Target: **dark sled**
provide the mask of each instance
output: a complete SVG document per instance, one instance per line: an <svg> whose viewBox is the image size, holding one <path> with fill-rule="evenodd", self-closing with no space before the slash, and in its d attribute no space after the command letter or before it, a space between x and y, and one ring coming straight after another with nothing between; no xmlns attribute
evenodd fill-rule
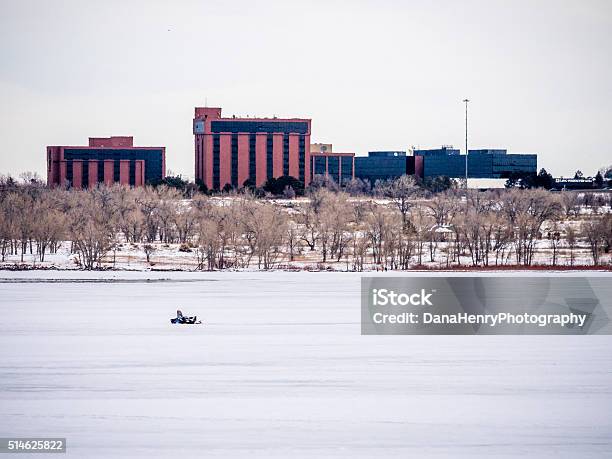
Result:
<svg viewBox="0 0 612 459"><path fill-rule="evenodd" d="M202 324L200 323L202 322L197 320L197 316L192 316L194 317L190 317L174 318L170 319L171 323L174 324Z"/></svg>

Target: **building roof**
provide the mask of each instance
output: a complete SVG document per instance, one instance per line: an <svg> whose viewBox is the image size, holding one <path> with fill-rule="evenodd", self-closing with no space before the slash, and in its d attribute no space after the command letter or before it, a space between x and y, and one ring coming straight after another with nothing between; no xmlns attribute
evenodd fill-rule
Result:
<svg viewBox="0 0 612 459"><path fill-rule="evenodd" d="M195 107L195 114L194 118L202 118L206 116L212 119L227 121L299 121L310 122L311 118L302 118L298 117L294 118L282 118L274 116L272 117L242 117L233 115L229 117L222 117L222 109L218 107Z"/></svg>

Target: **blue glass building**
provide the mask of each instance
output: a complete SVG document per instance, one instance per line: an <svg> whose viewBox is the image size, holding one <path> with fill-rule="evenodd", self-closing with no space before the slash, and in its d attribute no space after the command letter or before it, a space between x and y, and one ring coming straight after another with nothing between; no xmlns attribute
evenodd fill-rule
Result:
<svg viewBox="0 0 612 459"><path fill-rule="evenodd" d="M506 149L475 149L469 150L468 161L468 178L506 178L513 174L537 174L537 154L508 154ZM423 156L423 177L447 176L453 178L460 178L465 177L465 156L460 154L459 150L443 147L439 149L425 150L414 150L414 156Z"/></svg>
<svg viewBox="0 0 612 459"><path fill-rule="evenodd" d="M367 157L355 157L355 177L365 180L369 180L373 186L377 180L395 179L407 173L407 157L405 151L376 151L374 152L369 152Z"/></svg>

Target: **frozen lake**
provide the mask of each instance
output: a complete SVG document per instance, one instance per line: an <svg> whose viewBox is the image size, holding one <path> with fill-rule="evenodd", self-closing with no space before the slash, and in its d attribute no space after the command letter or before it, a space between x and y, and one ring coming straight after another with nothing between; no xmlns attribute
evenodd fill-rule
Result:
<svg viewBox="0 0 612 459"><path fill-rule="evenodd" d="M69 457L348 457L603 457L612 452L612 336L360 336L359 273L164 273L0 272L0 436L33 436L66 437ZM178 308L202 318L207 326L173 326L168 322ZM74 281L109 277L119 282Z"/></svg>

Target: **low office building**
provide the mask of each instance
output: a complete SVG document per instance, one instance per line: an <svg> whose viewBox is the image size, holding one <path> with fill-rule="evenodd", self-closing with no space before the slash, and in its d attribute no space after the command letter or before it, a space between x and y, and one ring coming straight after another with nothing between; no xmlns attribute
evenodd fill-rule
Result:
<svg viewBox="0 0 612 459"><path fill-rule="evenodd" d="M89 138L89 146L47 146L47 182L49 186L56 186L80 188L92 187L99 183L111 184L116 183L133 186L141 186L161 180L165 175L165 147L133 147L133 136L113 136L106 138Z"/></svg>
<svg viewBox="0 0 612 459"><path fill-rule="evenodd" d="M193 122L193 132L195 139L195 178L210 189L219 190L229 185L234 188L241 188L247 181L257 186L262 186L268 179L284 176L291 176L301 181L307 186L310 182L310 143L311 119L295 118L284 119L276 118L240 118L236 117L222 118L220 108L196 107Z"/></svg>
<svg viewBox="0 0 612 459"><path fill-rule="evenodd" d="M355 177L368 181L373 185L379 180L385 180L394 179L404 175L414 175L422 177L423 169L423 158L419 157L407 156L406 151L373 151L368 153L368 157L355 157Z"/></svg>
<svg viewBox="0 0 612 459"><path fill-rule="evenodd" d="M372 185L378 180L385 180L394 179L402 175L413 175L422 178L445 176L452 178L464 178L466 157L451 146L443 146L437 149L414 149L412 155L408 155L403 151L379 151L369 152L368 157L355 157L355 176L359 178L369 180ZM537 174L537 154L508 154L506 150L500 149L475 149L469 150L468 161L468 178L506 178L516 174Z"/></svg>
<svg viewBox="0 0 612 459"><path fill-rule="evenodd" d="M592 189L597 187L595 181L592 177L582 178L568 178L561 177L557 178L554 178L553 190L579 190Z"/></svg>
<svg viewBox="0 0 612 459"><path fill-rule="evenodd" d="M507 178L515 174L537 174L537 154L508 154L506 149L475 149L469 151L467 162L468 172L468 178ZM423 177L447 176L453 178L464 178L466 158L457 149L446 146L439 149L424 150L416 148L413 152L414 157L423 157Z"/></svg>

